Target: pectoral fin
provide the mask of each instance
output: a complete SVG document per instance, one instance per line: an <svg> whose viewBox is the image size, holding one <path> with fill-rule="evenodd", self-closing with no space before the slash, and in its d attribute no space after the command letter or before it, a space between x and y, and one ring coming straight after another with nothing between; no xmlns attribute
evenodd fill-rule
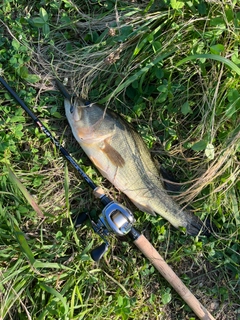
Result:
<svg viewBox="0 0 240 320"><path fill-rule="evenodd" d="M104 142L103 146L101 148L102 152L104 152L112 164L117 167L123 167L125 163L125 161L119 152L110 145L108 141L110 139L105 139Z"/></svg>

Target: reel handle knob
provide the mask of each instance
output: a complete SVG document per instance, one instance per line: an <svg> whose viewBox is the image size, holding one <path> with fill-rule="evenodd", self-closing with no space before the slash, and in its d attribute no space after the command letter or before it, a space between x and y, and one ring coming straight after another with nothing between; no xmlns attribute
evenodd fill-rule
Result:
<svg viewBox="0 0 240 320"><path fill-rule="evenodd" d="M75 228L81 227L83 224L89 217L87 212L82 212L82 213L75 215L71 218L73 222Z"/></svg>
<svg viewBox="0 0 240 320"><path fill-rule="evenodd" d="M97 262L98 261L99 261L108 249L109 244L105 242L103 243L99 246L92 250L91 255L92 259Z"/></svg>

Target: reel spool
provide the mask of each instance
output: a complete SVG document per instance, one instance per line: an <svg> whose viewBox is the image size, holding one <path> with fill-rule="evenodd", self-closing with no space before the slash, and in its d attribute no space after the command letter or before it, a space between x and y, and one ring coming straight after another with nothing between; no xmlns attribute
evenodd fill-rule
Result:
<svg viewBox="0 0 240 320"><path fill-rule="evenodd" d="M134 217L132 213L129 209L122 205L114 201L112 201L105 206L100 215L97 223L91 220L92 226L94 231L105 241L100 245L91 251L91 256L94 261L99 261L107 250L108 250L109 244L105 238L107 236L113 234L120 237L125 235L130 232L135 221ZM75 221L75 226L78 227L89 217L87 213L81 213Z"/></svg>
<svg viewBox="0 0 240 320"><path fill-rule="evenodd" d="M134 217L130 210L128 209L124 206L116 202L112 201L112 202L105 206L100 215L97 223L94 228L95 232L99 234L108 235L112 233L118 236L123 236L127 234L130 230L132 226L135 221Z"/></svg>

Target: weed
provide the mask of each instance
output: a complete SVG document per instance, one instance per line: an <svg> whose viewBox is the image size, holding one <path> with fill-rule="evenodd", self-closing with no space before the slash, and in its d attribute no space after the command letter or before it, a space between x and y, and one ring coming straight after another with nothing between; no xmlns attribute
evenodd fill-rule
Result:
<svg viewBox="0 0 240 320"><path fill-rule="evenodd" d="M52 81L55 76L65 80L70 90L94 101L98 101L119 112L140 132L155 158L181 182L183 193L175 198L184 204L190 204L197 215L203 220L209 217L217 228L211 237L188 237L170 228L165 220L142 213L131 207L136 217L136 226L142 230L186 284L208 309L219 319L237 319L239 311L239 189L239 147L240 143L239 128L240 91L239 80L239 5L237 1L203 1L199 0L181 1L90 1L44 1L38 2L6 0L0 6L0 73L67 148L96 183L106 187L116 199L129 205L129 201L111 187L95 170L72 137L63 113L62 102ZM58 152L5 91L0 87L0 161L2 168L0 175L0 318L49 319L173 319L195 318L192 313L154 269L128 242L111 239L110 249L99 264L95 264L88 255L99 239L87 225L77 231L73 227L70 216L84 210L97 214L102 209L87 187L64 162ZM35 213L36 206L45 216L44 221Z"/></svg>

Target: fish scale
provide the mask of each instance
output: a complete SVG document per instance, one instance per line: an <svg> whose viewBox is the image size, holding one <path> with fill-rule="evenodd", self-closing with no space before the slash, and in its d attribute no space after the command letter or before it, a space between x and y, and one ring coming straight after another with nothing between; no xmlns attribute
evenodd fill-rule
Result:
<svg viewBox="0 0 240 320"><path fill-rule="evenodd" d="M140 210L154 215L158 214L167 220L176 228L184 227L189 235L207 234L209 231L202 221L190 211L181 209L179 205L168 194L163 185L163 180L159 171L152 159L149 150L140 135L119 115L111 110L103 108L93 103L86 105L82 99L75 97L71 103L67 97L64 101L66 115L74 136L90 159L104 177L108 179L116 188L126 194L129 198Z"/></svg>

